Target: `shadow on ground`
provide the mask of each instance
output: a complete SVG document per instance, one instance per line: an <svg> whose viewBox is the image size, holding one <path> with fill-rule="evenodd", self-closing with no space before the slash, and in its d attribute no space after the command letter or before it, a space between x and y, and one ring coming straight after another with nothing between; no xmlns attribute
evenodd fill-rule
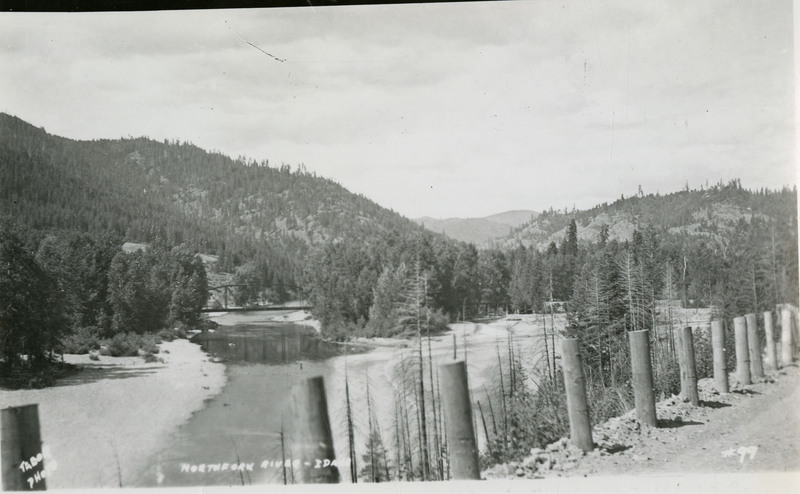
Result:
<svg viewBox="0 0 800 494"><path fill-rule="evenodd" d="M715 409L729 407L733 406L732 405L728 403L719 402L715 401L707 401L701 400L700 402L700 406Z"/></svg>
<svg viewBox="0 0 800 494"><path fill-rule="evenodd" d="M753 390L747 389L736 389L738 390L733 390L732 393L734 393L744 395L759 395L762 393Z"/></svg>
<svg viewBox="0 0 800 494"><path fill-rule="evenodd" d="M125 379L145 376L156 372L159 367L137 368L126 368L121 366L107 365L92 365L94 366L82 368L72 375L57 380L51 387L60 387L87 384L103 380Z"/></svg>
<svg viewBox="0 0 800 494"><path fill-rule="evenodd" d="M688 421L668 419L657 419L657 428L677 428L690 425L703 425L703 422L693 421Z"/></svg>
<svg viewBox="0 0 800 494"><path fill-rule="evenodd" d="M631 446L629 445L616 444L606 448L606 451L610 454L614 454L622 452L627 450L631 448Z"/></svg>

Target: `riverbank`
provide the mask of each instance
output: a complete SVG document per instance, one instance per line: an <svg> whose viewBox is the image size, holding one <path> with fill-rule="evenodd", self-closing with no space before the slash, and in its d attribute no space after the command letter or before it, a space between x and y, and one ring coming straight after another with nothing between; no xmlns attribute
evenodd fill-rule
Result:
<svg viewBox="0 0 800 494"><path fill-rule="evenodd" d="M259 311L245 311L239 312L227 311L211 312L206 314L206 318L223 326L231 326L253 324L263 324L264 322L285 323L290 323L314 328L317 333L320 333L321 325L319 321L315 319L309 311L305 310L295 310L288 307L286 310L276 311L271 313Z"/></svg>
<svg viewBox="0 0 800 494"><path fill-rule="evenodd" d="M141 357L119 357L101 356L99 361L91 361L88 355L66 355L64 360L83 368L75 374L59 380L52 387L34 390L0 390L0 402L5 407L38 403L43 444L50 449L56 469L47 478L47 489L130 486L134 483L151 458L167 447L170 435L196 412L205 406L206 401L220 393L226 381L225 365L211 362L199 346L183 339L161 343L159 356L163 362L145 363Z"/></svg>

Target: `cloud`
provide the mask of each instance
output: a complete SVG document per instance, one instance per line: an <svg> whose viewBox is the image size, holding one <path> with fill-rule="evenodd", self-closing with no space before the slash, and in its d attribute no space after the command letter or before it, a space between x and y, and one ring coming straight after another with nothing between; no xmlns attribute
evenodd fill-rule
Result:
<svg viewBox="0 0 800 494"><path fill-rule="evenodd" d="M746 186L778 186L793 182L793 44L791 3L666 2L588 1L537 1L332 7L328 8L73 14L0 14L0 66L11 68L0 74L0 108L64 136L87 139L142 135L186 141L229 154L305 166L408 216L481 216L504 210L590 205L600 197L612 200L642 184L647 192L741 176Z"/></svg>

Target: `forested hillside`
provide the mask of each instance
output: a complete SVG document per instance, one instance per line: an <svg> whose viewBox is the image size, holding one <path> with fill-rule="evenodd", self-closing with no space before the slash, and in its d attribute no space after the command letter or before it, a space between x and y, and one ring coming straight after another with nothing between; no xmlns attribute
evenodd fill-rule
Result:
<svg viewBox="0 0 800 494"><path fill-rule="evenodd" d="M547 301L567 301L572 330L600 327L620 332L653 324L656 299L679 299L684 306L714 306L728 313L763 310L777 303L798 301L796 189L749 191L736 180L709 188L626 198L585 211L546 211L512 233L502 244L482 249L435 234L327 179L302 171L210 153L186 143L153 141L145 138L78 142L48 134L14 117L0 114L0 211L34 233L25 242L28 259L48 261L45 271L59 272L44 247L53 242L67 263L81 242L94 245L104 273L127 281L152 277L171 250L219 255L217 267L249 287L237 295L241 303L261 297L275 301L298 295L310 300L326 334L340 338L355 334L389 336L417 331L423 323L441 327L449 320L472 317L489 307L522 311L541 310ZM112 271L107 240L152 243L161 253L141 260L153 273L138 270L135 263L118 263ZM100 311L93 320L73 323L73 329L89 323L113 328ZM150 283L156 296L167 282ZM189 271L171 280L180 287ZM110 282L104 278L98 282L101 288Z"/></svg>
<svg viewBox="0 0 800 494"><path fill-rule="evenodd" d="M220 255L219 269L232 273L238 268L247 279L262 286L292 289L300 285L304 262L311 247L333 239L346 237L367 240L388 231L417 232L421 227L359 195L352 194L334 182L285 165L278 167L241 158L236 160L181 142L157 142L146 138L88 141L75 141L51 135L15 117L0 114L0 209L36 231L59 230L86 232L115 232L128 241L149 243L158 241L170 245L185 243L200 252Z"/></svg>
<svg viewBox="0 0 800 494"><path fill-rule="evenodd" d="M686 189L677 192L665 194L645 194L640 190L639 194L628 197L622 196L612 204L604 203L587 210L547 210L516 228L496 245L509 248L521 245L545 249L552 242L558 242L565 237L570 221L575 220L577 224L577 234L580 241L598 242L602 230L607 227L609 240L631 241L634 229L642 230L647 224L667 232L706 236L714 240L721 240L732 231L741 218L748 221L754 216L758 219L781 218L787 219L796 215L796 204L792 202L793 192L787 188L781 191L751 191L744 189L738 179L726 184L721 182L710 187L697 190Z"/></svg>
<svg viewBox="0 0 800 494"><path fill-rule="evenodd" d="M680 298L684 304L730 306L736 300L741 309L756 310L781 302L797 300L797 222L796 189L748 191L735 180L727 184L718 184L707 190L687 190L662 196L654 195L626 198L585 211L561 212L550 210L515 231L496 251L510 253L510 298L517 307L529 304L539 308L542 302L550 299L568 301L583 294L581 285L594 275L603 283L613 284L617 276L625 277L630 269L640 270L630 281L644 275L654 292L650 298Z"/></svg>

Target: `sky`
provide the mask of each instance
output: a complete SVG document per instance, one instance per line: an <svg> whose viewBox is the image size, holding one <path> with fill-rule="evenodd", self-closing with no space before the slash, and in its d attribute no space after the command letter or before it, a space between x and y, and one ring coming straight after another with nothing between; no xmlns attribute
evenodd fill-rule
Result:
<svg viewBox="0 0 800 494"><path fill-rule="evenodd" d="M481 217L513 209L586 208L638 192L663 193L739 178L748 189L796 184L793 15L791 0L760 2L738 0L520 1L123 13L0 13L0 111L15 115L51 133L75 139L138 137L178 140L236 157L307 168L408 217Z"/></svg>

